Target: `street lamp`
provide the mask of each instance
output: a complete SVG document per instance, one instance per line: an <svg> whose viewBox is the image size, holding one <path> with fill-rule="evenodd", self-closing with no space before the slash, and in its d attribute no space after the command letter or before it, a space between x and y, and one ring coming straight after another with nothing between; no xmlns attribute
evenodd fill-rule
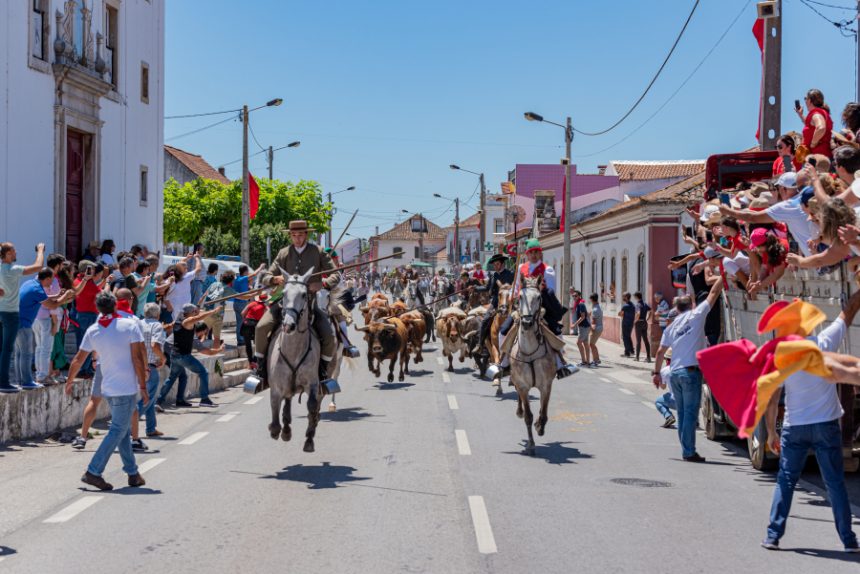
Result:
<svg viewBox="0 0 860 574"><path fill-rule="evenodd" d="M481 262L483 260L482 253L484 245L486 242L486 227L485 214L486 210L485 206L486 190L484 172L480 173L463 168L455 164L451 164L449 167L453 170L462 171L479 176L480 185L479 220L480 218L479 229L479 234L478 257Z"/></svg>
<svg viewBox="0 0 860 574"><path fill-rule="evenodd" d="M566 156L563 161L565 168L565 187L563 195L563 212L562 216L564 220L563 241L563 261L562 294L572 285L572 272L570 260L570 238L572 225L570 216L571 202L571 176L570 172L571 154L571 146L573 138L573 131L571 118L567 116L565 125L546 120L543 116L533 112L525 112L524 116L526 120L546 123L560 127L565 130ZM565 315L564 323L570 331L570 324Z"/></svg>
<svg viewBox="0 0 860 574"><path fill-rule="evenodd" d="M333 247L332 240L333 211L333 208L330 208L329 217L329 228L327 232L327 247ZM331 206L332 202L332 196L341 193L349 191L353 191L357 188L354 186L350 186L346 188L339 191L333 192L329 192L327 195L328 202Z"/></svg>
<svg viewBox="0 0 860 574"><path fill-rule="evenodd" d="M301 145L301 141L295 141L283 146L278 148L274 148L270 145L267 151L269 179L272 180L273 178L273 152L289 148L296 148Z"/></svg>
<svg viewBox="0 0 860 574"><path fill-rule="evenodd" d="M248 135L249 127L249 112L258 110L265 107L273 107L280 106L284 101L280 98L275 98L249 111L248 105L243 105L242 111L243 131L243 156L242 160L243 166L242 195L241 236L241 258L243 262L250 263L250 241L249 237L250 217L249 167Z"/></svg>
<svg viewBox="0 0 860 574"><path fill-rule="evenodd" d="M437 193L433 193L433 197L449 200L455 202L455 213L454 224L455 228L454 233L454 241L455 245L454 264L455 266L460 264L460 249L459 226L459 198L450 198ZM451 165L451 169L459 169L461 168Z"/></svg>

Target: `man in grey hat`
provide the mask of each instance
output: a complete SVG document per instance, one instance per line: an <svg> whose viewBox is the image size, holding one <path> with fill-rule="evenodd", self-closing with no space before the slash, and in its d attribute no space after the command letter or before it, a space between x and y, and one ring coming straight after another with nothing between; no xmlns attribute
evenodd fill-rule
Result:
<svg viewBox="0 0 860 574"><path fill-rule="evenodd" d="M513 285L514 279L514 274L512 270L506 268L505 265L508 257L503 254L499 253L492 256L487 262L488 266L491 270L486 284L474 287L474 290L480 292L489 292L490 301L489 308L489 312L485 314L480 329L480 334L479 339L475 347L472 351L473 354L479 353L487 336L499 305L499 284Z"/></svg>

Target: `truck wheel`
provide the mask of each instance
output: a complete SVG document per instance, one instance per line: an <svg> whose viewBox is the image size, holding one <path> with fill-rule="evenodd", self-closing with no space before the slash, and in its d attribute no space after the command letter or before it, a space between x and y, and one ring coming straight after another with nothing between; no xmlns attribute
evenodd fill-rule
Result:
<svg viewBox="0 0 860 574"><path fill-rule="evenodd" d="M767 433L764 419L762 419L751 436L747 437L748 449L751 463L756 470L765 471L775 470L778 466L779 456L769 451L766 446Z"/></svg>
<svg viewBox="0 0 860 574"><path fill-rule="evenodd" d="M700 412L700 425L704 432L707 439L713 441L719 440L725 433L724 425L716 420L712 394L708 385L704 384L702 390L702 396Z"/></svg>

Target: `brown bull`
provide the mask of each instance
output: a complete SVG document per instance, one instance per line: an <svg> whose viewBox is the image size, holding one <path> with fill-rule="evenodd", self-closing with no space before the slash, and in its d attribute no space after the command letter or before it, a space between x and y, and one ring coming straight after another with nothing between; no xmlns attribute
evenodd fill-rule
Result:
<svg viewBox="0 0 860 574"><path fill-rule="evenodd" d="M399 317L405 313L406 313L408 308L404 302L398 300L390 305L391 316L395 317Z"/></svg>
<svg viewBox="0 0 860 574"><path fill-rule="evenodd" d="M371 300L365 305L360 307L359 309L363 316L366 325L372 322L392 315L387 298L382 294L375 294Z"/></svg>
<svg viewBox="0 0 860 574"><path fill-rule="evenodd" d="M381 376L380 366L383 360L390 360L389 371L387 379L389 383L393 382L393 374L395 363L399 357L400 362L399 381L404 381L404 373L408 371L409 355L407 349L407 344L409 336L406 325L400 320L396 318L388 318L383 321L369 324L363 327L357 327L358 330L364 333L364 338L368 345L367 357L369 370L377 377Z"/></svg>
<svg viewBox="0 0 860 574"><path fill-rule="evenodd" d="M453 358L455 354L459 353L459 362L463 363L468 353L467 343L463 331L463 322L465 319L465 312L454 313L460 309L450 308L450 312L440 317L436 322L436 329L442 341L443 345L442 353L448 360L448 371L453 371Z"/></svg>
<svg viewBox="0 0 860 574"><path fill-rule="evenodd" d="M422 349L424 339L426 331L426 324L423 314L417 310L401 313L399 317L406 326L408 334L408 353L415 353L415 364L423 362ZM408 363L406 372L408 373Z"/></svg>

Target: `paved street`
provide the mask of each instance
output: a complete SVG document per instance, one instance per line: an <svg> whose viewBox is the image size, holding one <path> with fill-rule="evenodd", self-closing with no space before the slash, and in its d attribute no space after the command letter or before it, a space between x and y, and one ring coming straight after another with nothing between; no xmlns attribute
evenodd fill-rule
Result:
<svg viewBox="0 0 860 574"><path fill-rule="evenodd" d="M0 450L2 509L0 513L0 568L5 572L312 572L711 572L715 570L754 572L857 572L857 556L842 553L828 506L812 482L799 489L781 553L761 550L774 476L754 471L736 447L699 440L707 465L682 463L675 432L658 427L661 419L649 402L657 395L644 372L615 366L585 371L554 385L549 424L533 458L520 453L525 432L512 391L500 398L465 365L450 374L443 371L435 345L427 345L426 359L404 383L385 384L368 375L363 356L343 378L338 413L324 413L314 455L301 452L305 417L294 417L294 439L290 444L268 438L268 394L253 398L234 388L217 395L218 408L168 411L158 424L172 439L149 442L154 452L137 457L148 486L140 489L125 488L117 455L105 475L119 489L106 493L84 490L78 479L98 441L91 441L84 453L53 443L13 444Z"/></svg>

